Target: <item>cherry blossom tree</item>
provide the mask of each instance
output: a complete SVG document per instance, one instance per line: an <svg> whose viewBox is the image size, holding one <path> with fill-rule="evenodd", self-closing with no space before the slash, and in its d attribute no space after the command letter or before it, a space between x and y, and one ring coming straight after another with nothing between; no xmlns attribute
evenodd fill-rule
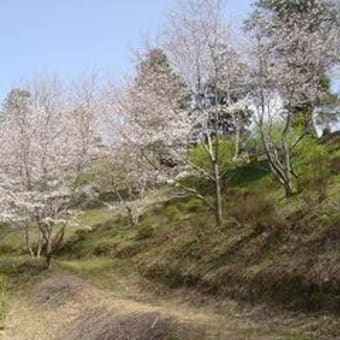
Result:
<svg viewBox="0 0 340 340"><path fill-rule="evenodd" d="M107 185L116 195L127 211L132 225L137 223L141 206L140 202L145 190L166 182L180 172L183 167L186 156L190 129L190 118L185 110L185 105L187 93L185 85L181 79L170 69L166 55L161 49L153 49L148 51L146 57L141 57L137 66L136 78L127 80L120 88L112 84L105 90L105 133L110 142L110 150L107 160L105 170L110 172L105 177L111 181Z"/></svg>
<svg viewBox="0 0 340 340"><path fill-rule="evenodd" d="M6 200L2 217L13 224L20 225L25 232L28 251L34 256L29 240L28 230L32 227L39 232L40 238L36 255L42 250L46 260L46 266L50 267L52 253L62 241L72 202L72 196L74 180L81 170L87 165L94 142L93 133L95 126L91 124L95 116L93 104L90 108L88 96L84 95L75 100L69 96L69 89L55 78L46 77L26 85L24 89L11 91L5 103L6 112L4 118L1 122L0 139L3 146L0 152L0 170L3 188L10 182L11 186L7 189L11 194ZM82 122L86 128L83 129Z"/></svg>
<svg viewBox="0 0 340 340"><path fill-rule="evenodd" d="M97 157L98 150L99 130L100 105L99 101L100 88L98 85L98 75L95 73L90 73L82 76L72 83L72 86L69 90L69 101L71 104L69 114L70 123L68 128L73 129L69 133L72 138L74 156L77 175L80 175L82 171L91 161Z"/></svg>
<svg viewBox="0 0 340 340"><path fill-rule="evenodd" d="M309 2L304 2L304 11L292 11L290 6L274 6L275 10L267 7L257 7L247 23L247 29L252 41L250 52L251 57L250 90L251 96L257 108L257 123L265 152L274 176L283 187L287 197L297 192L298 176L294 169L293 156L297 146L304 137L309 133L312 122L312 115L305 115L300 130L294 129L294 122L299 112L299 108L303 108L307 105L314 107L319 104L326 91L324 85L324 76L326 72L339 63L339 4L333 1L316 0ZM280 133L274 133L275 128Z"/></svg>
<svg viewBox="0 0 340 340"><path fill-rule="evenodd" d="M247 73L246 63L242 59L231 37L233 32L231 26L226 24L226 20L224 15L226 10L225 1L219 0L179 1L178 9L170 14L169 22L165 32L165 48L175 69L185 81L189 89L191 101L190 112L195 130L196 140L203 145L211 164L211 171L205 174L208 179L214 183L215 189L215 198L214 207L217 225L223 221L223 208L221 190L221 181L223 176L221 172L220 143L226 134L233 134L235 139L235 150L234 159L237 160L239 154L240 134L242 130L249 122L250 113L245 104L245 77Z"/></svg>
<svg viewBox="0 0 340 340"><path fill-rule="evenodd" d="M128 80L121 89L113 88L108 89L105 96L109 99L105 110L107 114L106 125L118 136L118 140L129 143L136 149L155 170L162 168L159 173L170 171L180 163L186 153L191 126L189 117L184 105L187 93L185 86L178 76L172 72L160 50L153 50L146 59L151 59L140 65L136 79ZM154 58L160 58L156 62Z"/></svg>
<svg viewBox="0 0 340 340"><path fill-rule="evenodd" d="M137 66L136 78L129 81L122 90L115 93L110 112L115 112L114 125L120 125L120 133L140 152L146 161L154 166L162 177L172 179L182 172L204 177L215 185L215 199L204 197L197 189L185 186L183 181L176 181L181 188L203 200L215 214L217 224L222 223L223 215L221 185L222 179L220 153L220 143L226 134L235 134L235 160L239 155L240 134L249 121L249 111L244 105L245 92L243 86L247 63L242 62L240 56L231 44L229 27L225 25L222 15L224 8L223 1L213 0L192 1L188 0L179 3L179 10L171 14L162 45L166 53L160 48L149 49L141 58ZM189 151L197 143L202 144L212 167L207 169L191 161Z"/></svg>
<svg viewBox="0 0 340 340"><path fill-rule="evenodd" d="M110 147L110 152L96 169L96 176L95 181L99 187L111 192L115 195L116 202L106 203L109 209L119 208L123 208L126 212L131 226L136 226L146 207L150 202L146 199L145 194L146 190L154 187L158 183L157 176L157 172L154 167L149 164L135 148L131 143L126 142L122 143L116 143Z"/></svg>

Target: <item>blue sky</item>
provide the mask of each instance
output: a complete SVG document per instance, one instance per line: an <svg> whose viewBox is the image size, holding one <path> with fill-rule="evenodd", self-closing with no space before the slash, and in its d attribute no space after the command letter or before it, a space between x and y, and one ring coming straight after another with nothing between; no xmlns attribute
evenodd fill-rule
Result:
<svg viewBox="0 0 340 340"><path fill-rule="evenodd" d="M12 86L24 79L28 79L39 73L56 73L63 77L72 77L89 70L96 69L102 72L109 72L118 75L131 70L131 49L141 43L143 35L156 33L164 21L164 14L174 4L175 0L0 0L0 39L1 43L0 66L0 99L2 99ZM250 0L229 0L230 16L242 16L249 10Z"/></svg>

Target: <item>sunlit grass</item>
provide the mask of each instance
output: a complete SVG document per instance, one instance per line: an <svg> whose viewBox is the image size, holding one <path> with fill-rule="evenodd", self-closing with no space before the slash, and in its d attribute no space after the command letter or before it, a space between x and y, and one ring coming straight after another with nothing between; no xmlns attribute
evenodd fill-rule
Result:
<svg viewBox="0 0 340 340"><path fill-rule="evenodd" d="M116 211L110 210L109 209L105 207L106 208L102 208L92 209L86 210L80 213L79 218L78 218L80 223L79 223L81 227L91 226L95 224L98 224L103 223L113 218L117 213Z"/></svg>

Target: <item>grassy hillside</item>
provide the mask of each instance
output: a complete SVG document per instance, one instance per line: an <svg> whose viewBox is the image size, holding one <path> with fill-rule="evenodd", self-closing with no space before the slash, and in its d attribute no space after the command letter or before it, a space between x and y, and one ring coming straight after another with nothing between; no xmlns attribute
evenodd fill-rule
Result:
<svg viewBox="0 0 340 340"><path fill-rule="evenodd" d="M272 181L269 171L261 161L235 167L227 172L224 190L225 223L219 227L215 226L214 217L202 201L192 197L172 198L169 190L161 190L153 194L153 200L160 196L160 203L155 203L146 210L137 226L132 228L124 211L103 208L87 210L82 213L80 226L68 229L64 246L55 255L55 269L70 272L113 292L122 292L122 282L137 280L144 289L159 293L166 289L175 290L179 288L198 293L193 300L198 304L211 298L220 303L230 298L242 304L264 305L295 312L320 312L335 316L336 320L340 312L340 215L339 136L321 143L326 150L327 167L327 180L323 181L327 199L320 199L319 185L320 177L318 172L305 183L305 190L300 194L288 199L284 198L281 188ZM28 261L24 253L22 234L2 225L0 249L2 254L0 261L1 282L0 297L0 322L8 307L7 288L12 291L45 276L36 262ZM297 326L295 338L289 333L286 339L317 339L326 334L325 339L340 337L338 322L332 319L326 321L321 317L304 332ZM316 165L307 158L300 160L299 167L308 173L308 168L315 169ZM203 181L191 182L204 190L209 195L210 188Z"/></svg>
<svg viewBox="0 0 340 340"><path fill-rule="evenodd" d="M138 227L131 227L123 214L108 219L107 213L102 210L88 210L82 218L94 225L92 230L79 230L65 245L59 255L75 259L98 257L123 260L147 278L174 288L184 286L197 288L204 292L221 297L226 296L250 302L264 302L289 308L317 311L322 309L340 313L340 184L338 172L339 168L339 139L336 137L331 140L326 141L327 157L331 162L329 175L326 186L327 199L318 201L318 191L311 185L313 181L307 182L304 193L287 200L283 196L279 187L272 182L268 170L260 163L242 166L232 170L233 174L228 174L229 181L225 184L224 201L227 221L220 227L215 227L213 217L202 202L194 198L172 199L154 206L144 213ZM301 160L301 168L308 161Z"/></svg>

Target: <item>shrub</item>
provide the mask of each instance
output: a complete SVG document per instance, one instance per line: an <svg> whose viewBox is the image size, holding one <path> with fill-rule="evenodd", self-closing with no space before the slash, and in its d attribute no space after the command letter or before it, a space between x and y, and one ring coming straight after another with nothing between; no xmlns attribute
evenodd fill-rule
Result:
<svg viewBox="0 0 340 340"><path fill-rule="evenodd" d="M172 221L180 221L182 216L183 212L180 211L176 205L170 205L166 207L164 211L167 217Z"/></svg>
<svg viewBox="0 0 340 340"><path fill-rule="evenodd" d="M229 212L231 216L237 220L240 224L245 225L247 224L256 227L272 226L280 224L280 219L277 213L274 200L265 195L261 192L246 190L241 190L233 192L233 200L229 208Z"/></svg>
<svg viewBox="0 0 340 340"><path fill-rule="evenodd" d="M194 213L199 212L201 211L203 207L206 207L202 201L196 198L189 198L183 205L183 210L187 211L188 212Z"/></svg>
<svg viewBox="0 0 340 340"><path fill-rule="evenodd" d="M78 241L81 241L86 239L87 238L90 231L89 229L80 229L75 231L75 235L77 236Z"/></svg>

